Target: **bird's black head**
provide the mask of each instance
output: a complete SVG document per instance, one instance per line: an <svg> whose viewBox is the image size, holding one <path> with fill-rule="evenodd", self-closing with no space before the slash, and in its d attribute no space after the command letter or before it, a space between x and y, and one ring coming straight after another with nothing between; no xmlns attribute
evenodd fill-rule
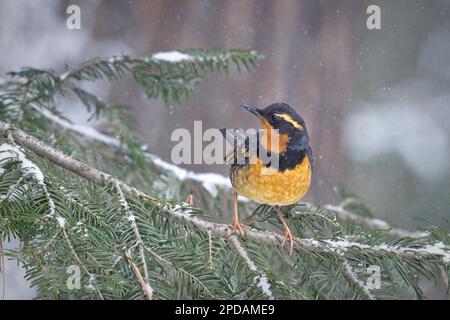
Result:
<svg viewBox="0 0 450 320"><path fill-rule="evenodd" d="M279 129L280 134L297 135L307 135L305 123L302 117L292 108L288 104L284 103L276 103L270 105L265 108L259 109L253 106L247 104L243 104L242 107L247 111L260 117L266 129Z"/></svg>

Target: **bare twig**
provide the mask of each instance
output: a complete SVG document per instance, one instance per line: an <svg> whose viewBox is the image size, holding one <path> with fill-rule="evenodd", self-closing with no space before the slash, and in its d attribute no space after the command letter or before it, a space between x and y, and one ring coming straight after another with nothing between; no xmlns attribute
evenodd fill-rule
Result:
<svg viewBox="0 0 450 320"><path fill-rule="evenodd" d="M139 269L133 261L129 252L127 248L124 252L126 258L135 275L143 290L145 295L146 296L148 300L152 300L153 295L153 291L149 284L145 281L140 272Z"/></svg>

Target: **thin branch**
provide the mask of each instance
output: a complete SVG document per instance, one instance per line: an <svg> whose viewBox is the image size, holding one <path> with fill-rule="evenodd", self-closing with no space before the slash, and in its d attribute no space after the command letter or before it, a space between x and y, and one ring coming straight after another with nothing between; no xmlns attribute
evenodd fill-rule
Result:
<svg viewBox="0 0 450 320"><path fill-rule="evenodd" d="M29 79L26 85L22 100L20 104L19 109L18 120L17 118L18 123L22 122L23 117L24 113L24 109L27 104L27 99L28 93L30 90L32 83L31 79L30 81Z"/></svg>
<svg viewBox="0 0 450 320"><path fill-rule="evenodd" d="M293 217L308 216L316 216L321 218L326 221L330 224L337 226L339 225L333 214L333 217L331 218L327 217L326 215L321 213L316 210L313 211L315 212L302 212L297 210L293 210L292 209L291 214ZM311 206L310 206L311 208L313 207Z"/></svg>
<svg viewBox="0 0 450 320"><path fill-rule="evenodd" d="M274 297L270 287L267 277L263 272L259 270L251 259L244 247L240 243L236 235L233 235L228 238L228 241L238 254L243 260L251 271L258 274L254 279L258 286L262 291L269 299L273 301Z"/></svg>
<svg viewBox="0 0 450 320"><path fill-rule="evenodd" d="M38 252L38 254L43 254L56 240L59 234L61 229L58 229L58 230L52 237Z"/></svg>
<svg viewBox="0 0 450 320"><path fill-rule="evenodd" d="M77 198L76 195L71 195L72 191L67 189L66 188L62 186L58 186L58 188L61 192L66 200L71 204L78 207L84 211L86 213L90 215L95 219L99 219L98 215L89 208L87 203L82 199Z"/></svg>
<svg viewBox="0 0 450 320"><path fill-rule="evenodd" d="M31 176L31 174L24 174L12 185L10 185L6 194L7 195L0 195L0 204L4 201L8 200L13 194L24 180Z"/></svg>
<svg viewBox="0 0 450 320"><path fill-rule="evenodd" d="M212 236L211 231L207 231L208 236L209 250L209 265L210 269L213 269L212 251Z"/></svg>
<svg viewBox="0 0 450 320"><path fill-rule="evenodd" d="M204 283L197 277L191 273L185 270L184 269L174 265L173 263L168 260L164 258L148 247L145 247L145 250L151 254L159 260L162 261L169 266L185 274L196 282L199 283L202 288L212 297L214 296Z"/></svg>
<svg viewBox="0 0 450 320"><path fill-rule="evenodd" d="M137 225L135 219L136 219L131 211L127 201L124 194L123 195L122 189L120 183L116 181L115 183L115 187L117 191L119 199L119 202L128 219L131 223L131 226L135 235L137 243L139 250L140 258L143 266L145 283L146 287L150 288L150 289L146 291L153 292L153 291L150 286L148 269L144 251L144 244ZM151 299L151 294L150 296L146 295Z"/></svg>
<svg viewBox="0 0 450 320"><path fill-rule="evenodd" d="M49 212L48 216L53 217L55 214L55 204L49 193L46 185L45 182L41 186L48 203L49 207Z"/></svg>
<svg viewBox="0 0 450 320"><path fill-rule="evenodd" d="M143 290L145 295L146 296L148 300L152 300L153 294L153 290L150 286L144 279L141 274L138 267L136 265L132 260L131 256L128 249L127 248L124 252L126 258L135 275Z"/></svg>
<svg viewBox="0 0 450 320"><path fill-rule="evenodd" d="M159 213L178 221L190 223L199 229L205 232L210 230L212 234L226 240L234 234L227 225L208 221L182 211L180 206L174 205L146 194L130 186L116 177L101 171L73 158L68 156L37 139L10 125L0 121L0 133L5 134L7 130L11 130L15 141L47 160L73 173L99 185L103 185L107 182L111 182L118 185L124 193L137 196L142 199L150 201L161 208ZM417 259L437 257L445 264L450 264L450 248L441 242L420 247L402 247L383 244L374 246L348 241L344 239L338 240L327 240L321 241L314 239L300 239L299 245L302 249L316 251L320 252L343 253L351 252L353 250L362 250L376 254L387 253L399 256ZM257 229L249 228L245 231L247 237L259 243L277 245L283 240L283 236L274 232L255 230Z"/></svg>
<svg viewBox="0 0 450 320"><path fill-rule="evenodd" d="M2 275L2 300L5 300L6 278L6 273L4 260L4 256L3 239L0 238L0 272Z"/></svg>
<svg viewBox="0 0 450 320"><path fill-rule="evenodd" d="M85 271L89 276L89 279L95 279L95 276L91 273L89 271L85 265L83 263L76 252L69 238L66 230L65 227L62 227L62 231L65 239L73 255L80 265ZM101 300L104 300L104 298L101 292L98 287L99 286L95 286L95 288Z"/></svg>
<svg viewBox="0 0 450 320"><path fill-rule="evenodd" d="M371 293L369 288L360 280L354 272L347 260L344 260L343 265L344 271L349 281L350 281L356 286L366 295L368 299L373 300L377 300L375 296Z"/></svg>

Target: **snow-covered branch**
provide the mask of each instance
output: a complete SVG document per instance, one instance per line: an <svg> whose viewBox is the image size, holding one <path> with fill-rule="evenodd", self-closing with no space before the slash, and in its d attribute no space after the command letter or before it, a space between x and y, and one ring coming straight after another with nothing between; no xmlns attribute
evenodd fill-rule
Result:
<svg viewBox="0 0 450 320"><path fill-rule="evenodd" d="M173 174L179 181L191 180L199 182L212 196L216 196L219 189L231 189L231 184L228 178L222 175L214 173L198 173L191 171L185 169L165 161L159 157L150 153L146 153L146 157L152 161L158 167ZM334 213L342 219L347 220L351 220L358 224L364 225L377 230L381 230L395 237L406 237L419 238L429 235L426 232L414 231L394 227L385 221L380 219L364 217L356 214L346 209L344 203L338 205L326 204L323 208ZM121 146L120 140L109 136L101 132L90 126L73 124L68 121L57 116L45 109L35 109L39 111L49 120L63 129L71 131L88 139L113 147L117 148ZM240 202L248 200L243 197L239 197ZM306 204L311 207L315 205L310 203Z"/></svg>
<svg viewBox="0 0 450 320"><path fill-rule="evenodd" d="M5 134L10 131L15 141L40 156L63 168L96 184L102 185L106 182L115 183L126 194L135 195L144 200L151 201L162 208L159 213L169 218L182 222L186 222L205 232L210 231L214 235L227 240L234 234L227 225L205 220L183 211L181 206L168 203L146 194L127 184L116 177L101 171L71 157L70 157L7 123L0 122L0 134ZM407 258L419 259L430 258L438 258L445 264L450 264L450 248L441 242L423 246L405 247L385 244L375 245L369 245L344 239L334 240L322 240L303 238L298 245L301 249L322 252L330 252L345 256L355 250L376 254L390 254ZM259 243L278 245L283 239L282 235L274 232L264 231L248 228L245 236Z"/></svg>
<svg viewBox="0 0 450 320"><path fill-rule="evenodd" d="M367 297L371 300L376 300L376 297L371 293L369 288L360 280L354 272L352 267L350 265L346 259L343 263L343 265L344 271L348 279L356 286L361 290L362 290Z"/></svg>
<svg viewBox="0 0 450 320"><path fill-rule="evenodd" d="M222 175L214 173L198 173L191 171L185 169L165 161L159 157L150 153L146 153L146 157L152 161L158 167L173 174L179 181L192 180L201 183L204 188L214 197L218 194L218 189L231 189L232 187L228 178ZM390 224L385 221L380 219L364 217L356 214L346 209L343 203L339 205L326 204L323 208L334 213L342 219L347 220L351 220L358 224L364 225L377 230L381 230L395 237L405 237L420 238L428 235L428 233L419 231L411 231L391 226ZM35 108L40 112L49 120L63 129L73 132L86 138L104 144L108 146L117 148L121 146L120 140L105 134L90 126L73 124L66 120L61 118L47 110L40 108ZM246 201L247 198L239 197L239 201ZM313 206L313 204L308 203L307 206Z"/></svg>
<svg viewBox="0 0 450 320"><path fill-rule="evenodd" d="M7 161L13 159L19 162L24 177L28 176L32 176L36 181L41 188L47 200L49 207L49 216L52 217L55 215L55 204L48 191L44 179L44 175L41 170L36 164L29 160L23 152L17 146L13 145L14 143L11 132L9 130L7 133L9 140L11 144L4 143L0 145L0 175L3 170L1 167L2 162ZM11 186L9 191L5 197L0 196L0 202L11 196L11 195L22 180L23 179L19 179L15 185ZM56 217L57 219L60 217Z"/></svg>

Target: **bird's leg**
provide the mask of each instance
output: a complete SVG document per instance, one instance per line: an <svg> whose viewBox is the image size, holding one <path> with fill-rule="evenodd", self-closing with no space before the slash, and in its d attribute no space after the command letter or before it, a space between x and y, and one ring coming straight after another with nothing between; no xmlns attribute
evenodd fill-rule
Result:
<svg viewBox="0 0 450 320"><path fill-rule="evenodd" d="M231 227L233 231L239 231L240 235L244 235L244 232L243 225L240 224L238 214L238 196L237 192L235 192L233 193L234 201L234 210L233 221L231 225L229 226Z"/></svg>
<svg viewBox="0 0 450 320"><path fill-rule="evenodd" d="M188 197L187 197L185 202L189 204L191 206L193 206L194 202L193 191L193 189L191 189L189 194Z"/></svg>
<svg viewBox="0 0 450 320"><path fill-rule="evenodd" d="M284 237L281 245L282 249L287 240L288 242L289 240L290 246L289 254L291 257L293 250L294 241L299 242L301 240L296 237L294 237L291 231L286 222L279 206L275 206L274 208L278 215L280 220L283 225L284 229Z"/></svg>

